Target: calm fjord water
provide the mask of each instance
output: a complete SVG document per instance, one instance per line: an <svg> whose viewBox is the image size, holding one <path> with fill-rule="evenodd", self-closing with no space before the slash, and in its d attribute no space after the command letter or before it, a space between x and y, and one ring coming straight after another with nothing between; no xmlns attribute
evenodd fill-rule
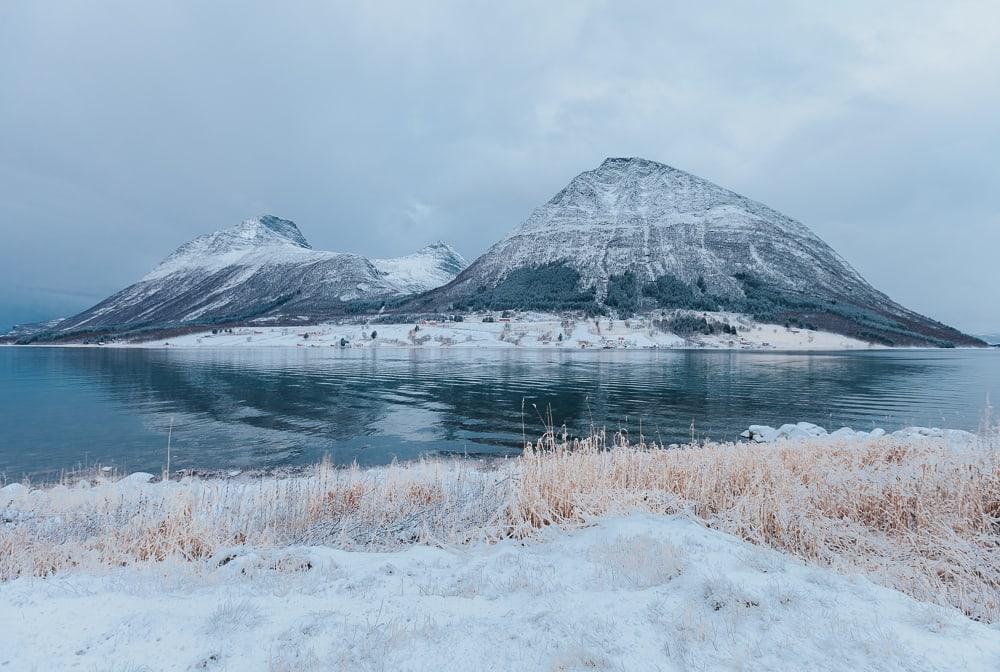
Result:
<svg viewBox="0 0 1000 672"><path fill-rule="evenodd" d="M734 439L750 424L806 420L833 429L840 426L895 428L909 424L975 429L988 397L1000 398L1000 351L882 351L802 354L701 351L609 351L575 352L515 350L289 349L171 350L0 347L0 471L10 479L98 462L133 470L157 471L163 465L170 421L173 467L202 469L260 467L316 462L328 453L336 463L379 464L429 453L514 454L521 444L522 420L529 440L544 431L539 416L550 408L553 420L578 436L592 425L640 433L668 443L690 438L692 421L697 438Z"/></svg>

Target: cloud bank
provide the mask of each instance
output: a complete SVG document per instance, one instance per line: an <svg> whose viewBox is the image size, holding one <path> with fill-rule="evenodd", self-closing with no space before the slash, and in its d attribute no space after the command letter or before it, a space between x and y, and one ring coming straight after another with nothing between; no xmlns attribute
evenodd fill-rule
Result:
<svg viewBox="0 0 1000 672"><path fill-rule="evenodd" d="M333 3L171 2L42 3L14 0L0 10L0 324L70 313L134 281L184 240L264 211L294 219L315 247L386 257L405 253L441 237L472 259L575 176L609 156L644 156L695 173L765 203L806 223L883 291L908 306L969 331L1000 330L996 253L1000 239L1000 43L995 38L1000 6L992 2L806 3L557 3Z"/></svg>

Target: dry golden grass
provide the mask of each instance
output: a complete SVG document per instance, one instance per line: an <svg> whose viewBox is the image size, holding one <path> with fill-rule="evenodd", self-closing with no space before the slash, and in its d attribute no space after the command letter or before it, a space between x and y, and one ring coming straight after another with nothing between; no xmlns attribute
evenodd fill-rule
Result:
<svg viewBox="0 0 1000 672"><path fill-rule="evenodd" d="M665 450L653 446L617 444L608 449L602 436L570 443L549 440L540 447L529 447L520 461L518 494L510 519L510 532L522 535L539 526L584 521L592 517L638 508L663 513L687 512L710 526L843 572L856 572L921 600L954 606L983 621L1000 621L1000 450L984 441L975 446L955 448L940 440L901 441L888 438L867 445L829 441L785 442L771 445L721 444Z"/></svg>
<svg viewBox="0 0 1000 672"><path fill-rule="evenodd" d="M924 601L953 606L982 621L1000 622L1000 447L992 430L975 445L949 447L943 439L903 441L887 438L872 443L846 443L829 439L768 445L716 444L670 449L606 439L603 433L584 441L558 440L550 433L520 457L486 469L465 461L428 461L371 470L336 469L324 463L301 477L246 480L188 480L149 484L98 478L86 487L51 487L0 505L0 581L26 575L45 576L72 568L95 569L171 559L218 565L235 546L272 547L319 543L349 549L390 549L413 543L446 545L529 537L547 525L580 525L597 516L640 510L690 515L710 526L842 572L861 574Z"/></svg>

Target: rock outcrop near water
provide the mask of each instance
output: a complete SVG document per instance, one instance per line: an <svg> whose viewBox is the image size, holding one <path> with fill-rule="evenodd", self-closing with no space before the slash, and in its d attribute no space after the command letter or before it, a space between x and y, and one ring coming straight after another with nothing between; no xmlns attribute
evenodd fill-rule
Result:
<svg viewBox="0 0 1000 672"><path fill-rule="evenodd" d="M765 425L751 425L740 437L756 443L771 443L784 440L796 440L822 438L826 437L852 441L863 441L877 439L887 436L900 440L909 441L930 438L944 439L951 445L959 445L964 446L972 444L977 438L975 434L964 430L947 429L910 426L890 433L882 428L874 428L870 431L856 430L849 427L842 427L830 433L822 427L808 422L785 423L777 428Z"/></svg>

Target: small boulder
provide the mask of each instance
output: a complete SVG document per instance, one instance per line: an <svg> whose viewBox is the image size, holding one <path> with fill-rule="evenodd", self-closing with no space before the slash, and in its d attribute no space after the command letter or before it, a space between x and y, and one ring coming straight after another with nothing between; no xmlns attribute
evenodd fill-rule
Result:
<svg viewBox="0 0 1000 672"><path fill-rule="evenodd" d="M784 423L777 429L777 433L779 437L787 437L791 431L797 428L797 424L791 423Z"/></svg>
<svg viewBox="0 0 1000 672"><path fill-rule="evenodd" d="M143 484L152 482L155 478L153 474L142 472L135 472L119 480L117 485L127 486Z"/></svg>
<svg viewBox="0 0 1000 672"><path fill-rule="evenodd" d="M796 426L798 429L813 437L819 437L827 435L827 432L824 428L812 423L804 422L799 422Z"/></svg>
<svg viewBox="0 0 1000 672"><path fill-rule="evenodd" d="M145 483L149 483L155 479L155 475L145 472L135 472L126 477L127 480L135 482Z"/></svg>
<svg viewBox="0 0 1000 672"><path fill-rule="evenodd" d="M747 431L750 433L751 440L758 443L766 443L774 441L778 438L778 431L772 427L764 425L751 425Z"/></svg>
<svg viewBox="0 0 1000 672"><path fill-rule="evenodd" d="M782 438L796 440L814 438L814 435L799 427L793 426L792 428L783 434Z"/></svg>

